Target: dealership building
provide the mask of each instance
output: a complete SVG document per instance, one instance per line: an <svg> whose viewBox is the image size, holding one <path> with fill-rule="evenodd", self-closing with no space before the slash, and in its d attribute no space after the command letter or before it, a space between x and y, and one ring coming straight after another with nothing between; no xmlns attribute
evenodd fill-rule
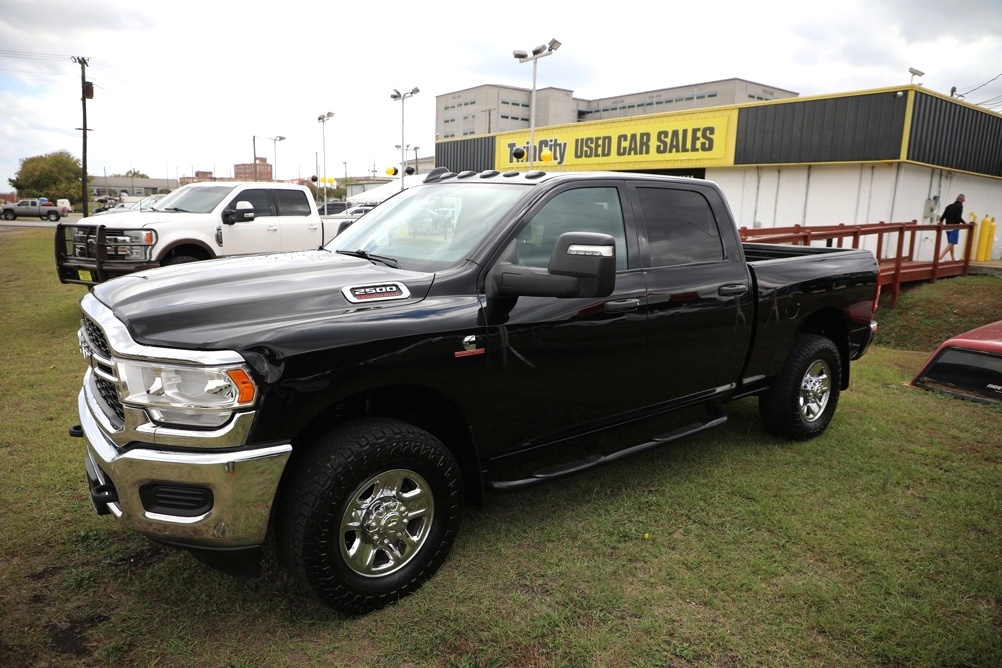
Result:
<svg viewBox="0 0 1002 668"><path fill-rule="evenodd" d="M717 182L726 194L738 225L751 228L919 221L933 223L958 194L965 194L965 220L1002 217L1002 115L914 84L805 98L789 91L735 79L587 101L575 98L570 90L552 88L538 89L533 148L530 144L529 90L502 86L482 86L437 96L435 163L453 171L520 170L534 169L547 171L600 170L642 172L704 178ZM1002 256L1002 239L994 239L992 257ZM934 249L930 244L915 259L930 259Z"/></svg>

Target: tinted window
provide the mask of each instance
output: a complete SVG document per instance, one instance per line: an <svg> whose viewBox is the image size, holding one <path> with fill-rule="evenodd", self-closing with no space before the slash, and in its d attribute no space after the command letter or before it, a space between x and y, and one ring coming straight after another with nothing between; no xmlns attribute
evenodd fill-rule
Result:
<svg viewBox="0 0 1002 668"><path fill-rule="evenodd" d="M637 188L647 232L652 267L719 261L723 259L723 250L715 218L707 200L698 192L665 188Z"/></svg>
<svg viewBox="0 0 1002 668"><path fill-rule="evenodd" d="M277 197L280 216L308 216L311 212L309 201L305 192L297 190L291 190L275 189L275 193Z"/></svg>
<svg viewBox="0 0 1002 668"><path fill-rule="evenodd" d="M252 204L254 212L256 218L273 215L270 204L267 189L249 189L241 192L235 196L227 207L235 209L237 201L246 201Z"/></svg>
<svg viewBox="0 0 1002 668"><path fill-rule="evenodd" d="M536 213L517 238L518 264L543 268L548 266L551 254L558 237L565 232L598 232L611 235L615 240L617 269L627 269L627 257L623 217L617 188L612 187L583 188L566 191L557 195Z"/></svg>

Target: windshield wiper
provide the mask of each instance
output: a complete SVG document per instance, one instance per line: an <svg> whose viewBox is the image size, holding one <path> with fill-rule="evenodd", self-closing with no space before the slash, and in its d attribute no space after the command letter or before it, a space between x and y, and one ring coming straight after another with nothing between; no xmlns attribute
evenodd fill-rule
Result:
<svg viewBox="0 0 1002 668"><path fill-rule="evenodd" d="M159 210L171 212L190 212L186 210L176 207L169 207L162 209L157 209Z"/></svg>
<svg viewBox="0 0 1002 668"><path fill-rule="evenodd" d="M336 250L337 253L381 263L392 268L399 268L399 261L390 257L368 253L367 251L359 249L354 251L342 250Z"/></svg>

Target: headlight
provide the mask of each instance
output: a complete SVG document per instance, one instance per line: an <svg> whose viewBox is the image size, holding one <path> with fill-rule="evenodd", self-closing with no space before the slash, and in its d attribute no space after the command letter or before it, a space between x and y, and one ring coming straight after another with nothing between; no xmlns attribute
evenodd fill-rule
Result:
<svg viewBox="0 0 1002 668"><path fill-rule="evenodd" d="M145 408L152 419L157 423L212 428L221 426L229 420L235 410L253 405L256 397L256 387L246 368L241 366L212 367L118 360L117 364L120 383L120 398L123 404Z"/></svg>
<svg viewBox="0 0 1002 668"><path fill-rule="evenodd" d="M149 258L149 248L156 243L157 237L156 232L151 230L122 230L120 231L110 231L105 238L105 243L109 258L141 261Z"/></svg>

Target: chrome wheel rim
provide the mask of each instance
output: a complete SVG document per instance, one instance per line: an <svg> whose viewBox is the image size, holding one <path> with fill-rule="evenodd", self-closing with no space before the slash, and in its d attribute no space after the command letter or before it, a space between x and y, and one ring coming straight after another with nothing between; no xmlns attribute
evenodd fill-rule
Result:
<svg viewBox="0 0 1002 668"><path fill-rule="evenodd" d="M799 409L801 417L807 422L813 422L819 419L823 414L831 396L831 375L829 367L823 360L815 360L807 370L802 381L799 396Z"/></svg>
<svg viewBox="0 0 1002 668"><path fill-rule="evenodd" d="M357 487L351 496L341 521L340 532L340 552L347 566L357 574L368 577L386 576L399 570L412 561L427 541L434 515L434 499L430 486L425 479L414 471L397 469L377 474Z"/></svg>

